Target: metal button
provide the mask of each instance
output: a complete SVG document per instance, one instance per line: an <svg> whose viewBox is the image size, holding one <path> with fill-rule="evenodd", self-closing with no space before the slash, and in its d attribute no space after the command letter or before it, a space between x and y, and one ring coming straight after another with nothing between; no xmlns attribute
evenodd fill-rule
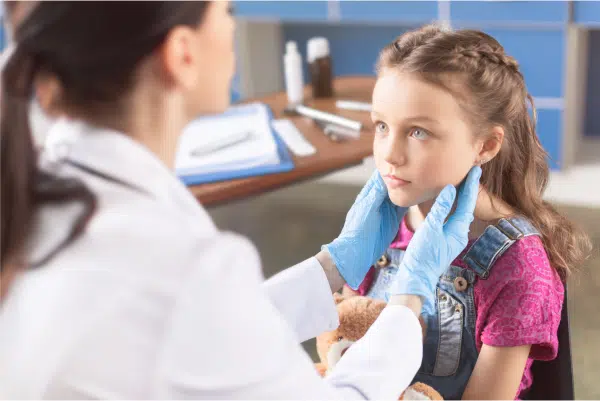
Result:
<svg viewBox="0 0 600 401"><path fill-rule="evenodd" d="M463 292L464 291L468 288L468 284L467 280L463 277L457 277L454 281L454 285L455 289L459 292Z"/></svg>
<svg viewBox="0 0 600 401"><path fill-rule="evenodd" d="M440 296L440 300L444 302L447 301L448 298L447 297L445 294L441 294Z"/></svg>
<svg viewBox="0 0 600 401"><path fill-rule="evenodd" d="M387 255L385 254L378 259L377 264L380 267L385 267L389 265L390 261Z"/></svg>
<svg viewBox="0 0 600 401"><path fill-rule="evenodd" d="M461 308L462 309L460 304L459 304L455 306L455 313L458 314L461 312Z"/></svg>

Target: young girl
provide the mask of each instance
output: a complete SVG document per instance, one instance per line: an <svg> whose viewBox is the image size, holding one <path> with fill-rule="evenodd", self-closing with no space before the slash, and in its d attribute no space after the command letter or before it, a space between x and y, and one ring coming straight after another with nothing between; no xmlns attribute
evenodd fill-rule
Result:
<svg viewBox="0 0 600 401"><path fill-rule="evenodd" d="M447 399L510 399L523 396L532 383L531 368L533 360L553 360L558 350L557 334L564 294L563 281L570 271L581 263L590 247L588 239L542 199L549 173L546 154L538 139L528 106L535 110L516 61L505 53L501 45L487 34L472 30L446 31L430 26L401 35L381 52L378 64L378 79L374 90L372 119L375 125L374 155L377 168L386 181L391 200L398 206L411 206L395 240L358 289L359 294L385 299L387 286L394 275L411 238L431 207L435 195L448 183L457 185L475 163L482 166L481 186L468 246L447 270L438 284L436 301L423 316L428 325L422 366L415 379L433 386ZM354 292L346 287L346 294Z"/></svg>

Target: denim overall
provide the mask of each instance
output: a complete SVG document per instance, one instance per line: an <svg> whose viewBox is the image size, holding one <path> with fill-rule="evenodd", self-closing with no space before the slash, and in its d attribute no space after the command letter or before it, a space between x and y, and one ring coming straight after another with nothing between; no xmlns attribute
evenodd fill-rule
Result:
<svg viewBox="0 0 600 401"><path fill-rule="evenodd" d="M462 258L468 268L451 265L442 276L437 286L435 304L436 314L432 316L422 316L427 325L422 365L413 382L423 382L433 387L446 399L461 399L478 357L475 338L475 329L476 315L473 286L477 278L485 280L489 275L496 260L512 245L522 237L540 234L524 217L513 217L506 219L502 219L495 225L488 226L483 233L473 244ZM389 299L388 287L396 273L405 251L391 248L378 260L374 281L366 295L370 297L385 300Z"/></svg>

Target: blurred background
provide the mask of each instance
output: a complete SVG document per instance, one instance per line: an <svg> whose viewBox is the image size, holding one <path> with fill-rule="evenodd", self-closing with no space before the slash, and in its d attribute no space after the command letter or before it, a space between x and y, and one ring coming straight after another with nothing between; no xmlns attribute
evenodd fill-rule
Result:
<svg viewBox="0 0 600 401"><path fill-rule="evenodd" d="M550 157L553 171L546 197L564 213L585 228L594 241L595 252L585 267L571 278L569 285L569 301L576 398L581 399L600 399L600 314L597 306L600 299L600 103L600 2L588 1L362 1L236 1L238 64L232 97L236 101L284 90L282 57L286 41L295 39L302 54L306 56L306 41L313 36L325 36L330 42L334 75L373 75L377 54L383 46L405 31L430 22L438 22L456 28L480 28L499 40L508 52L519 61L538 110L538 134ZM358 192L373 170L373 161L369 158L360 166L264 195L208 209L222 229L236 231L252 239L262 255L267 277L314 254L323 243L330 242L340 231L347 211ZM304 345L314 358L314 343L308 342ZM0 50L6 41L0 28Z"/></svg>

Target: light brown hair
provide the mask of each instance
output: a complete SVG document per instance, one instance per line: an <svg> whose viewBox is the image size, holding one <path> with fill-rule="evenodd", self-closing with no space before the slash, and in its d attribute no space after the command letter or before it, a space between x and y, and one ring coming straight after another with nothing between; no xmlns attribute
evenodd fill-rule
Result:
<svg viewBox="0 0 600 401"><path fill-rule="evenodd" d="M536 113L532 98L527 90L523 76L515 59L507 55L498 41L483 32L474 30L446 30L430 25L401 35L381 51L377 67L379 73L388 69L413 74L450 92L465 111L474 132L483 135L490 132L491 127L502 126L505 133L501 149L495 158L482 166L481 184L492 194L505 201L520 214L528 218L541 233L543 242L551 264L564 279L588 257L591 250L591 243L587 235L554 209L552 205L542 199L549 177L548 155L543 148L535 131Z"/></svg>

